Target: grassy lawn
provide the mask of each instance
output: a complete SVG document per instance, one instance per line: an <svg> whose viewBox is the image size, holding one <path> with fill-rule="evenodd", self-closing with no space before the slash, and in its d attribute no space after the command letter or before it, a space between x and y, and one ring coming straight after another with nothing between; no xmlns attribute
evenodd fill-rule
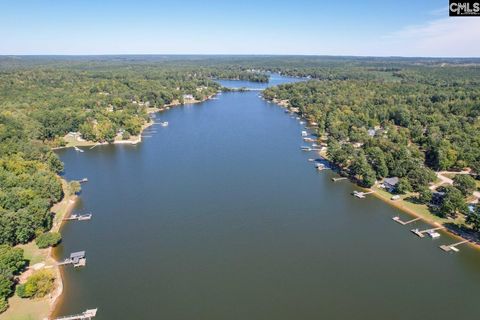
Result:
<svg viewBox="0 0 480 320"><path fill-rule="evenodd" d="M435 215L430 212L428 207L424 204L417 204L404 199L415 195L411 193L405 195L401 195L401 198L397 200L391 200L392 194L391 194L383 189L376 187L372 187L372 190L375 190L375 195L392 205L398 208L420 217L423 219L432 223L438 223L442 224L447 222L451 223L454 222L461 223L463 219L459 218L453 220L442 218Z"/></svg>

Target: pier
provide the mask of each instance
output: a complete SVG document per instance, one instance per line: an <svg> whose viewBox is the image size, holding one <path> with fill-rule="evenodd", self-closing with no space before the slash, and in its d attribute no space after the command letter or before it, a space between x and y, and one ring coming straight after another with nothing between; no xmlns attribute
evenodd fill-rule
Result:
<svg viewBox="0 0 480 320"><path fill-rule="evenodd" d="M58 266L64 265L71 264L75 267L81 267L86 266L86 262L85 251L82 251L78 252L74 252L70 254L70 257L61 262L57 263Z"/></svg>
<svg viewBox="0 0 480 320"><path fill-rule="evenodd" d="M460 250L456 247L458 246L466 243L470 241L468 240L464 240L450 245L443 245L439 246L440 248L446 252L452 251L457 252Z"/></svg>
<svg viewBox="0 0 480 320"><path fill-rule="evenodd" d="M91 220L92 216L92 214L86 214L80 215L74 214L62 220L67 221L75 220L80 221Z"/></svg>
<svg viewBox="0 0 480 320"><path fill-rule="evenodd" d="M332 178L332 181L335 182L349 179L345 177L339 177L337 178Z"/></svg>
<svg viewBox="0 0 480 320"><path fill-rule="evenodd" d="M412 223L421 219L422 218L415 218L407 221L403 221L399 218L401 217L396 216L392 218L393 221L394 219L394 221L399 223L403 225L406 225Z"/></svg>
<svg viewBox="0 0 480 320"><path fill-rule="evenodd" d="M374 191L364 192L357 191L353 191L353 195L358 198L362 198L362 199L366 197L366 195L374 193Z"/></svg>
<svg viewBox="0 0 480 320"><path fill-rule="evenodd" d="M425 237L425 233L432 232L438 230L444 229L445 227L441 226L443 227L429 228L431 229L419 230L418 228L416 229L412 229L411 232L415 234L419 237L421 238Z"/></svg>
<svg viewBox="0 0 480 320"><path fill-rule="evenodd" d="M53 320L89 320L95 317L98 309L87 309L87 310L80 314L75 315L67 316L56 318Z"/></svg>

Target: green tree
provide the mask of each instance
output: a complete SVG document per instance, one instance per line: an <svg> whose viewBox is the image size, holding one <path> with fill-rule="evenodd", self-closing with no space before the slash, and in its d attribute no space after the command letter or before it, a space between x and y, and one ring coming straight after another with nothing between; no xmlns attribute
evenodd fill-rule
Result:
<svg viewBox="0 0 480 320"><path fill-rule="evenodd" d="M412 191L413 189L408 179L404 178L400 178L398 183L395 189L396 193L402 194L406 194L408 192Z"/></svg>
<svg viewBox="0 0 480 320"><path fill-rule="evenodd" d="M464 196L467 196L472 194L472 193L476 188L476 183L474 179L469 175L463 174L457 174L453 179L453 186L460 190Z"/></svg>
<svg viewBox="0 0 480 320"><path fill-rule="evenodd" d="M42 249L45 248L57 245L61 240L62 239L60 233L56 232L47 232L42 234L36 238L36 243L38 247Z"/></svg>
<svg viewBox="0 0 480 320"><path fill-rule="evenodd" d="M477 232L480 231L480 205L479 206L478 204L473 212L469 212L466 217L466 223L470 224L473 230Z"/></svg>
<svg viewBox="0 0 480 320"><path fill-rule="evenodd" d="M445 195L442 201L440 208L440 214L444 217L449 216L456 217L459 212L464 214L468 212L468 207L464 198L463 194L456 188L449 185L446 189Z"/></svg>
<svg viewBox="0 0 480 320"><path fill-rule="evenodd" d="M78 194L81 190L81 184L77 181L70 181L68 185L69 194L71 195Z"/></svg>
<svg viewBox="0 0 480 320"><path fill-rule="evenodd" d="M22 298L41 298L45 296L51 292L54 288L54 284L55 278L53 272L49 270L44 269L36 272L29 277L25 283L17 286L17 295Z"/></svg>
<svg viewBox="0 0 480 320"><path fill-rule="evenodd" d="M420 189L418 198L420 202L426 204L431 202L433 197L433 193L430 189L426 188L425 188L421 190Z"/></svg>

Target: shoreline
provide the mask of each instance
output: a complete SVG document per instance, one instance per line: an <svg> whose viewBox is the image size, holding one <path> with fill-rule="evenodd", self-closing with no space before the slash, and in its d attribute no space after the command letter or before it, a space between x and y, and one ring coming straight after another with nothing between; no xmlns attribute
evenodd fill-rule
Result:
<svg viewBox="0 0 480 320"><path fill-rule="evenodd" d="M40 319L50 319L57 304L59 299L63 292L63 277L61 269L57 264L57 261L54 255L54 247L43 249L37 247L34 240L18 247L25 249L24 256L32 263L17 277L25 281L32 273L38 270L48 269L53 271L55 277L54 286L54 290L49 294L42 298L32 299L20 298L15 293L8 299L9 303L9 307L5 312L0 315L0 319L17 319L30 318L36 316ZM54 214L54 221L52 227L48 232L60 232L64 222L63 219L71 214L77 202L78 196L68 194L68 183L65 179L61 178L64 193L64 197L52 206L51 210Z"/></svg>
<svg viewBox="0 0 480 320"><path fill-rule="evenodd" d="M460 241L467 240L467 244L473 249L480 250L480 239L471 237L464 236L445 226L445 221L434 221L436 216L431 213L427 213L432 217L428 217L420 213L416 212L416 210L407 207L397 200L395 201L391 199L380 194L378 188L377 190L375 185L370 188L365 188L358 185L352 181L350 177L347 177L348 181L354 185L367 191L373 191L373 195L378 199L384 202L410 216L418 218L425 223L431 226L436 227L442 226L445 229L439 230ZM289 104L287 100L272 99L274 100L265 100L271 102L282 108L288 110L290 109ZM326 156L326 154L321 152L316 153L330 164L330 165L335 166ZM308 119L307 119L301 115L298 115L305 121L308 123ZM454 223L453 219L451 223ZM406 201L402 199L401 201Z"/></svg>
<svg viewBox="0 0 480 320"><path fill-rule="evenodd" d="M460 241L467 240L467 244L473 249L480 250L480 241L472 238L461 236L463 235L458 234L444 225L444 223L436 221L423 215L418 213L414 210L406 207L400 202L395 202L399 200L394 200L388 199L380 194L376 189L370 188L366 189L362 188L366 190L373 191L372 195L393 207L397 208L404 213L411 216L411 217L420 218L420 220L429 225L435 227L445 227L439 231L446 233L450 236Z"/></svg>
<svg viewBox="0 0 480 320"><path fill-rule="evenodd" d="M64 281L63 272L59 266L55 266L54 269L55 269L57 286L54 291L55 294L49 299L50 307L47 319L51 319L57 308L60 303L61 297L63 293ZM67 207L58 224L52 227L51 231L60 231L64 223L63 219L69 216L72 212L78 198L78 195L72 195L68 201L70 202ZM150 114L166 111L171 107L181 106L187 104L195 104L207 101L217 94L214 94L207 97L203 100L197 100L183 104L179 103L166 105L162 108L157 108L146 111ZM140 133L137 137L137 139L132 142L129 140L121 140L115 141L110 144L130 144L135 145L142 142L142 138L141 138L143 131L155 123L151 121L143 125ZM54 256L53 248L49 248L48 256L47 259L51 259L55 262L57 262ZM74 146L66 146L64 147L57 148L54 150L76 147ZM92 142L91 146L99 145L99 143ZM111 143L100 143L104 145ZM65 183L67 181L62 179Z"/></svg>
<svg viewBox="0 0 480 320"><path fill-rule="evenodd" d="M44 264L40 269L52 269L55 275L55 288L50 294L42 298L36 299L23 299L14 295L8 299L10 303L13 298L15 301L5 312L0 315L0 319L8 320L12 318L17 319L17 318L37 316L39 320L47 320L52 318L61 302L61 298L64 292L64 274L62 268L56 265L57 261L53 247L46 249L41 249L37 248L34 239L26 245L32 246L35 255L44 256L36 263L31 265ZM63 219L71 215L79 197L78 195L68 195L68 182L64 178L60 177L64 191L64 195L63 199L53 205L50 210L55 214L53 224L49 232L60 232L65 221ZM128 140L116 140L111 143L106 142L78 141L80 143L59 147L51 148L53 151L58 150L77 147L94 147L99 145L118 144L126 144L135 145L142 142L142 134L146 129L155 124L152 120L144 124L141 129L139 135L135 136ZM148 108L147 113L152 114L169 110L171 108L191 104L201 103L211 99L218 94L218 92L208 96L202 100L190 100L182 104L178 101L173 102L160 108ZM38 305L42 310L36 310L29 314L21 313L29 308L24 306L28 303ZM29 269L28 267L19 277L26 273ZM48 310L44 307L48 304Z"/></svg>
<svg viewBox="0 0 480 320"><path fill-rule="evenodd" d="M111 142L96 142L87 140L83 141L78 141L69 145L56 147L52 147L51 149L52 151L78 147L89 147L93 148L97 146L104 145L126 144L131 145L136 145L142 142L142 135L144 130L155 124L154 122L150 121L144 124L143 124L138 135L134 136L127 140L122 139ZM156 107L148 108L147 114L153 114L161 112L167 111L171 108L181 106L192 104L196 104L204 102L210 100L218 94L219 92L208 96L202 100L189 100L188 102L180 103L179 101L175 101L162 107Z"/></svg>

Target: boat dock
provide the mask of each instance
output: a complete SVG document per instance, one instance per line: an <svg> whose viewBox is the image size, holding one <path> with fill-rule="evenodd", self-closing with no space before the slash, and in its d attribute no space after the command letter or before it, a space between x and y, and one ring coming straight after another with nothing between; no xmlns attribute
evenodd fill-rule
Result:
<svg viewBox="0 0 480 320"><path fill-rule="evenodd" d="M87 309L87 310L80 314L75 315L67 316L56 318L53 320L89 320L95 317L98 309Z"/></svg>
<svg viewBox="0 0 480 320"><path fill-rule="evenodd" d="M81 215L74 214L62 220L66 221L75 220L80 221L91 220L92 216L92 214L85 214Z"/></svg>
<svg viewBox="0 0 480 320"><path fill-rule="evenodd" d="M353 195L358 198L362 198L362 199L366 197L366 195L374 193L374 191L364 192L357 191L353 191Z"/></svg>
<svg viewBox="0 0 480 320"><path fill-rule="evenodd" d="M86 266L86 260L85 251L81 251L77 252L74 252L70 254L70 257L61 262L57 263L58 266L64 265L71 264L75 267L81 267Z"/></svg>
<svg viewBox="0 0 480 320"><path fill-rule="evenodd" d="M432 232L438 230L440 230L446 228L442 226L442 227L431 228L429 229L421 230L417 229L419 228L413 229L410 231L415 234L419 237L421 238L425 237L425 233Z"/></svg>
<svg viewBox="0 0 480 320"><path fill-rule="evenodd" d="M403 225L406 225L412 223L421 219L422 218L415 218L407 221L403 221L399 218L401 217L396 216L392 218L393 221L394 219L394 221L399 223Z"/></svg>
<svg viewBox="0 0 480 320"><path fill-rule="evenodd" d="M440 248L446 252L452 251L457 252L460 250L456 247L458 246L466 243L470 241L468 240L464 240L450 245L443 245L439 246Z"/></svg>
<svg viewBox="0 0 480 320"><path fill-rule="evenodd" d="M349 179L346 177L339 177L337 178L332 178L332 181L335 182Z"/></svg>

